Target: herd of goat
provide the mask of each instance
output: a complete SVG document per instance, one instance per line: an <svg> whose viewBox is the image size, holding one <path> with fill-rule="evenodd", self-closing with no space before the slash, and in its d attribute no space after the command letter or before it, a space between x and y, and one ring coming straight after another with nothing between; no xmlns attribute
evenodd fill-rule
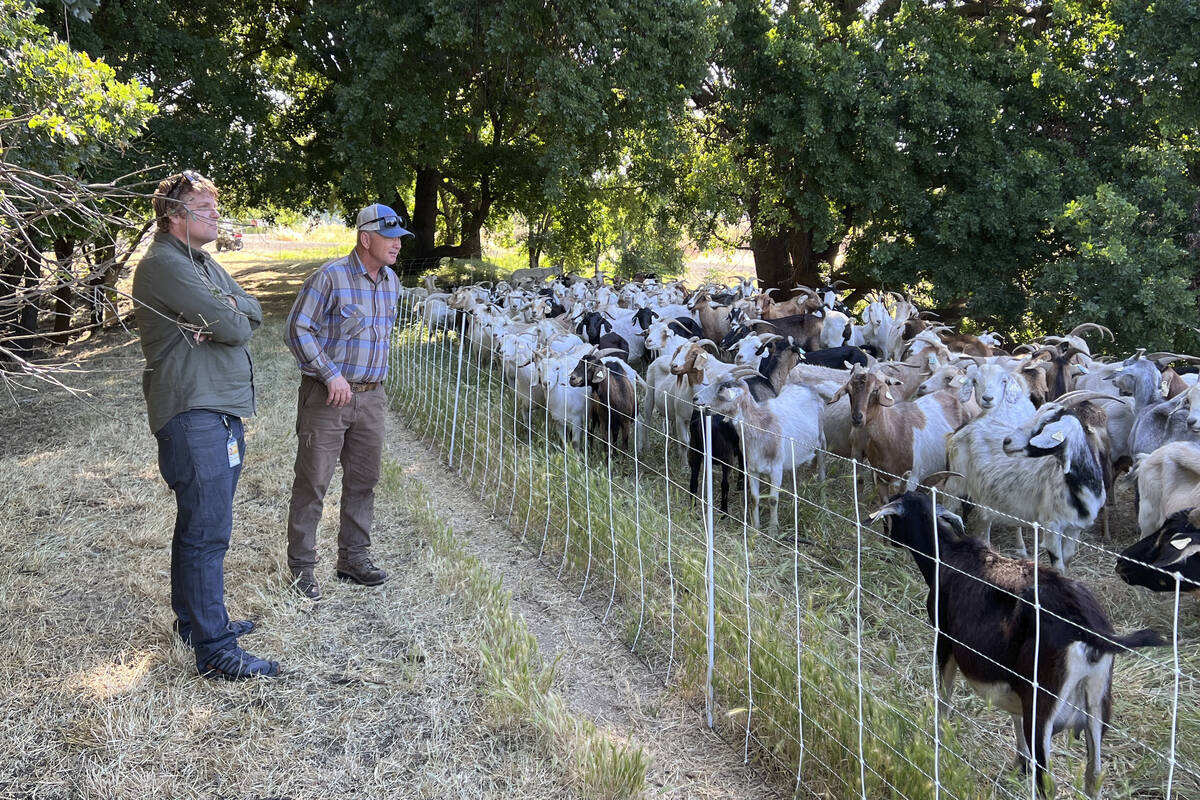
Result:
<svg viewBox="0 0 1200 800"><path fill-rule="evenodd" d="M909 298L882 293L866 299L857 315L840 302L837 287L802 288L780 301L748 279L689 290L677 282L587 280L525 269L506 282L469 285L443 293L432 284L408 292L430 337L447 328L462 332L477 359L497 365L526 411L544 406L566 439L578 445L589 429L602 432L610 448L638 449L649 426L661 426L688 459L694 494L704 451L722 468L721 508L726 510L730 469L741 472L755 527L759 525L760 481L766 481L770 530L778 528L778 499L784 476L803 466L824 475L827 452L868 464L892 542L909 550L930 588L927 611L938 627L937 653L942 701L948 701L957 671L990 702L1012 714L1021 769L1033 762L1039 791L1045 793L1051 735L1063 729L1084 734L1087 744L1086 793L1094 798L1099 788L1101 734L1110 717L1113 656L1133 648L1164 644L1151 629L1118 636L1089 588L1064 575L1081 538L1098 520L1108 538L1108 512L1117 479L1135 489L1140 540L1119 556L1117 572L1124 581L1156 591L1200 592L1200 389L1192 356L1138 351L1123 360L1094 357L1083 335L1111 333L1094 324L1004 350L998 336L956 334L920 312ZM1048 568L1031 559L1020 531L1016 558L1005 557L990 547L991 524L1006 520L1035 522L1047 535ZM919 490L943 482L944 507Z"/></svg>

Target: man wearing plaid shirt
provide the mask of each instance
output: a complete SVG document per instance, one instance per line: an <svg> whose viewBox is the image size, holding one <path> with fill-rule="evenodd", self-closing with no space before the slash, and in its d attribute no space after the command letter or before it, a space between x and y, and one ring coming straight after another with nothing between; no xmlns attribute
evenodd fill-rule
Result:
<svg viewBox="0 0 1200 800"><path fill-rule="evenodd" d="M315 602L322 598L314 570L317 563L316 534L328 485L339 460L343 468L336 577L370 587L386 582L388 574L371 563L370 549L375 487L379 477L387 399L383 384L387 372L389 342L397 311L399 279L390 267L399 254L402 237L411 235L393 209L377 203L361 210L356 218L357 242L353 252L325 264L305 280L286 322L286 340L301 369L296 429L299 440L289 513L287 558L295 591Z"/></svg>

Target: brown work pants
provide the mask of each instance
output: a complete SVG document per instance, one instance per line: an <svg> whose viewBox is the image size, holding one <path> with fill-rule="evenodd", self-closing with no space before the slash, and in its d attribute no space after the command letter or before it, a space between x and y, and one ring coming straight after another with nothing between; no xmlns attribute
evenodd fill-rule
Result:
<svg viewBox="0 0 1200 800"><path fill-rule="evenodd" d="M369 557L374 506L374 490L379 478L387 399L382 384L373 390L353 393L350 403L341 409L327 405L327 389L321 381L304 375L300 384L296 428L299 440L289 512L287 562L293 573L314 567L318 560L316 548L317 529L323 512L324 498L336 466L340 461L343 471L338 538L338 565L356 565Z"/></svg>

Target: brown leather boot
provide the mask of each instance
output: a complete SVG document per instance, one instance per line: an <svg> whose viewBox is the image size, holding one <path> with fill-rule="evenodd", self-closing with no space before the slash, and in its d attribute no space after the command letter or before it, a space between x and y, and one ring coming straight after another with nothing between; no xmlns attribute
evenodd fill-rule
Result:
<svg viewBox="0 0 1200 800"><path fill-rule="evenodd" d="M374 586L382 584L388 580L388 572L376 567L368 559L356 564L347 564L339 563L335 569L336 577L341 580L351 581L366 586Z"/></svg>
<svg viewBox="0 0 1200 800"><path fill-rule="evenodd" d="M315 578L312 568L293 571L292 575L293 579L291 585L294 591L306 598L314 602L320 602L323 598L318 584Z"/></svg>

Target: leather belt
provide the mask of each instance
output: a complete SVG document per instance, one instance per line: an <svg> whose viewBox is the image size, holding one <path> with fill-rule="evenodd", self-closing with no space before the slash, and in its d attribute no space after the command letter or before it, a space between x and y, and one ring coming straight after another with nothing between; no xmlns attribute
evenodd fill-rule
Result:
<svg viewBox="0 0 1200 800"><path fill-rule="evenodd" d="M357 393L371 391L377 388L381 384L378 382L350 382L349 385L352 392Z"/></svg>

